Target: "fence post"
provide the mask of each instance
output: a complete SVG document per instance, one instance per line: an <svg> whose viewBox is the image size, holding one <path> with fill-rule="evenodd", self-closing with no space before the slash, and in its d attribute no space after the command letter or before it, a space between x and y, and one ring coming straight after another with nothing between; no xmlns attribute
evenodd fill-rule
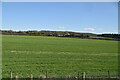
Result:
<svg viewBox="0 0 120 80"><path fill-rule="evenodd" d="M84 71L82 74L82 80L85 80L86 74Z"/></svg>
<svg viewBox="0 0 120 80"><path fill-rule="evenodd" d="M77 76L78 80L80 80L80 75L79 71Z"/></svg>
<svg viewBox="0 0 120 80"><path fill-rule="evenodd" d="M30 77L31 79L32 80L33 80L33 76L32 73Z"/></svg>
<svg viewBox="0 0 120 80"><path fill-rule="evenodd" d="M108 78L110 78L110 72L108 70Z"/></svg>
<svg viewBox="0 0 120 80"><path fill-rule="evenodd" d="M46 70L46 80L48 77L48 72Z"/></svg>
<svg viewBox="0 0 120 80"><path fill-rule="evenodd" d="M12 72L10 72L10 80L12 80Z"/></svg>
<svg viewBox="0 0 120 80"><path fill-rule="evenodd" d="M71 80L71 76L69 74L68 76L68 80Z"/></svg>
<svg viewBox="0 0 120 80"><path fill-rule="evenodd" d="M62 80L62 76L61 75L60 80Z"/></svg>
<svg viewBox="0 0 120 80"><path fill-rule="evenodd" d="M16 74L15 79L16 80L18 80L18 76Z"/></svg>

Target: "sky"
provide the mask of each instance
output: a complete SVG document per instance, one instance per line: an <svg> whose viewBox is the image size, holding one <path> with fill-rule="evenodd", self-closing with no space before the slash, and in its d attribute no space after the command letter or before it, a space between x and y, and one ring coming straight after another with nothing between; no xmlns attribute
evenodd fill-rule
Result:
<svg viewBox="0 0 120 80"><path fill-rule="evenodd" d="M118 3L116 2L3 2L2 5L2 29L5 30L17 30L15 31L24 30L42 30L61 31L69 31L78 32L97 33L117 33L118 31Z"/></svg>

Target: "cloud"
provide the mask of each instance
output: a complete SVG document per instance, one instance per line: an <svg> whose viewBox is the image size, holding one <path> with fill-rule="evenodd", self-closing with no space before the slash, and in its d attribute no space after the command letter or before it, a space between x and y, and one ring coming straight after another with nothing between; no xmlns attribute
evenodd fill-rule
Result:
<svg viewBox="0 0 120 80"><path fill-rule="evenodd" d="M95 31L95 29L93 28L84 28L85 31Z"/></svg>
<svg viewBox="0 0 120 80"><path fill-rule="evenodd" d="M65 29L65 27L58 27L58 29Z"/></svg>

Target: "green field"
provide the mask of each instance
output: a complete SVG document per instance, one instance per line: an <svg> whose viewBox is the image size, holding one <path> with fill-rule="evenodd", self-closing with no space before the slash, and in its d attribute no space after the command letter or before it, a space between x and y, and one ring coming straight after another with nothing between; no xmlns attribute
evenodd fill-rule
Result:
<svg viewBox="0 0 120 80"><path fill-rule="evenodd" d="M117 41L101 40L86 39L72 38L49 37L41 36L26 36L8 35L3 35L2 38L2 45L3 55L2 53L3 59L3 63L2 68L3 66L3 72L2 74L3 78L7 78L10 77L10 72L13 72L13 76L18 75L20 76L18 77L27 77L31 74L36 77L45 75L45 71L48 71L48 76L55 76L59 77L62 76L66 76L70 75L73 76L77 75L77 72L87 72L85 73L89 76L106 76L108 70L110 71L110 75L114 77L115 76L117 76L118 67L117 56L118 47L118 43Z"/></svg>

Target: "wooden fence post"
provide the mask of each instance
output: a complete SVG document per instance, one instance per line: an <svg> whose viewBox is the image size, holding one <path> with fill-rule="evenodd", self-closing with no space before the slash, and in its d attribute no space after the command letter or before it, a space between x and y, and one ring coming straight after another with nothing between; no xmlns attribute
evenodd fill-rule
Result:
<svg viewBox="0 0 120 80"><path fill-rule="evenodd" d="M108 70L108 78L110 78L110 72Z"/></svg>
<svg viewBox="0 0 120 80"><path fill-rule="evenodd" d="M46 70L46 80L48 77L48 72Z"/></svg>
<svg viewBox="0 0 120 80"><path fill-rule="evenodd" d="M82 80L85 80L86 76L86 73L84 71L82 74Z"/></svg>
<svg viewBox="0 0 120 80"><path fill-rule="evenodd" d="M78 79L76 80L80 80L80 75L79 71L77 77Z"/></svg>
<svg viewBox="0 0 120 80"><path fill-rule="evenodd" d="M10 80L12 80L12 72L10 72Z"/></svg>
<svg viewBox="0 0 120 80"><path fill-rule="evenodd" d="M33 76L32 73L30 77L31 79L32 80L33 80Z"/></svg>
<svg viewBox="0 0 120 80"><path fill-rule="evenodd" d="M86 76L86 75L85 71L83 77L84 79L85 80Z"/></svg>
<svg viewBox="0 0 120 80"><path fill-rule="evenodd" d="M71 76L69 74L68 76L68 80L71 80Z"/></svg>
<svg viewBox="0 0 120 80"><path fill-rule="evenodd" d="M18 76L16 74L15 79L16 80L18 80Z"/></svg>

